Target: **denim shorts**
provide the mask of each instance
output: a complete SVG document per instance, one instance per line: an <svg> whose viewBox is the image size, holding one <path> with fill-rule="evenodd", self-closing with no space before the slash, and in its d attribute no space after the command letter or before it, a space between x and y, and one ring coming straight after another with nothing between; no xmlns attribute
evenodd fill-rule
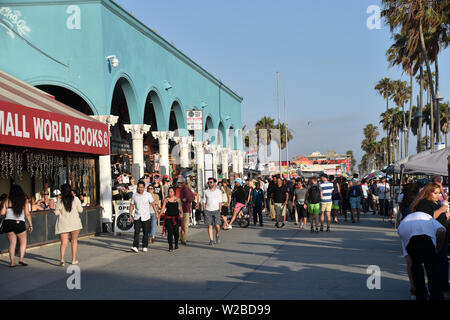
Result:
<svg viewBox="0 0 450 320"><path fill-rule="evenodd" d="M361 209L361 198L359 197L350 197L350 205L351 209Z"/></svg>

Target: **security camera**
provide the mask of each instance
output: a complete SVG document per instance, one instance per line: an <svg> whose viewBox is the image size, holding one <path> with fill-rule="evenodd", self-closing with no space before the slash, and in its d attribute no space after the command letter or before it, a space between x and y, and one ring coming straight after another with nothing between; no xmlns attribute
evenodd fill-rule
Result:
<svg viewBox="0 0 450 320"><path fill-rule="evenodd" d="M107 60L109 60L111 64L114 68L117 68L119 65L119 61L115 55L112 55L107 57Z"/></svg>

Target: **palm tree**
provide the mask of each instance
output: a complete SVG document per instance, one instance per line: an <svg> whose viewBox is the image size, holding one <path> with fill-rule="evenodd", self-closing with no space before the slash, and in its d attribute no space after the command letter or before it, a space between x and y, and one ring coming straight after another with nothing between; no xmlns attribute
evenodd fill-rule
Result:
<svg viewBox="0 0 450 320"><path fill-rule="evenodd" d="M448 25L444 23L449 19L445 16L448 12L447 5L447 1L443 1L433 0L429 1L417 0L382 0L384 7L382 15L390 26L391 32L399 29L408 35L408 46L407 48L408 56L412 56L419 48L421 52L428 72L429 87L433 106L436 99L435 91L432 83L430 62L434 59L437 63L437 55L440 49L441 41L446 37L441 35L447 35ZM434 35L434 40L431 45L426 43L426 38L429 34ZM440 134L438 133L436 138L440 139ZM445 33L440 29L445 29ZM436 105L435 110L439 110Z"/></svg>
<svg viewBox="0 0 450 320"><path fill-rule="evenodd" d="M412 107L413 87L413 78L420 66L422 62L421 55L419 51L414 52L412 56L408 55L408 36L405 32L401 32L403 33L394 34L393 38L395 41L393 45L387 50L386 55L391 67L398 65L402 67L403 71L409 75L410 79L410 92L409 96L410 106L408 117L407 126L405 141L405 156L408 156L409 134L411 126ZM394 87L396 86L394 83Z"/></svg>
<svg viewBox="0 0 450 320"><path fill-rule="evenodd" d="M287 145L286 140L286 125L287 124L283 123L281 125L281 135L280 133L281 139L281 149L285 149ZM287 135L288 139L287 140L288 142L292 140L293 138L293 133L291 129L287 128Z"/></svg>
<svg viewBox="0 0 450 320"><path fill-rule="evenodd" d="M347 157L350 158L350 172L354 172L354 168L356 164L356 161L354 157L353 151L349 150L346 153Z"/></svg>
<svg viewBox="0 0 450 320"><path fill-rule="evenodd" d="M263 133L259 130L265 130L267 131L263 131L267 136L267 141L264 136L265 154L267 157L267 149L270 144L271 144L272 138L272 130L276 128L275 125L275 119L266 116L262 118L255 124L255 128L257 132L258 142L259 144L261 137L260 139L260 134Z"/></svg>
<svg viewBox="0 0 450 320"><path fill-rule="evenodd" d="M445 102L447 103L440 103L440 129L443 134L444 134L445 144L446 148L448 145L447 136L450 129L449 122L449 102Z"/></svg>
<svg viewBox="0 0 450 320"><path fill-rule="evenodd" d="M396 123L400 126L398 129L400 141L400 150L401 158L403 158L403 144L407 142L404 141L404 132L406 121L404 109L404 104L408 102L410 95L410 87L408 87L406 81L396 80L394 83L394 90L393 99L397 106L397 107L401 108L401 113L402 119Z"/></svg>
<svg viewBox="0 0 450 320"><path fill-rule="evenodd" d="M386 99L386 112L389 108L389 100L391 96L393 93L393 84L390 78L382 78L377 84L374 88L378 93L380 95L385 99Z"/></svg>

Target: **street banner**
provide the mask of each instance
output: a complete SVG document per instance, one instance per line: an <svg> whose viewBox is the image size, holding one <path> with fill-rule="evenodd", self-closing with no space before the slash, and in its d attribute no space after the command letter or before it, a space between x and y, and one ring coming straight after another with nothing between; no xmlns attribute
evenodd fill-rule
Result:
<svg viewBox="0 0 450 320"><path fill-rule="evenodd" d="M131 201L127 200L128 201L120 200L115 200L113 202L115 210L115 226L114 233L134 233L134 223L129 220L129 210Z"/></svg>

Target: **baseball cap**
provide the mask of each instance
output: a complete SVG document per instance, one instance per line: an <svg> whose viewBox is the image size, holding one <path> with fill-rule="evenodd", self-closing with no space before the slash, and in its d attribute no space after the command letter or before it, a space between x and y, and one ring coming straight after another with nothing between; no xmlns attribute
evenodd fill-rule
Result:
<svg viewBox="0 0 450 320"><path fill-rule="evenodd" d="M185 183L186 181L184 177L182 176L178 176L177 183Z"/></svg>
<svg viewBox="0 0 450 320"><path fill-rule="evenodd" d="M235 180L235 183L237 183L242 186L242 180L239 178Z"/></svg>

